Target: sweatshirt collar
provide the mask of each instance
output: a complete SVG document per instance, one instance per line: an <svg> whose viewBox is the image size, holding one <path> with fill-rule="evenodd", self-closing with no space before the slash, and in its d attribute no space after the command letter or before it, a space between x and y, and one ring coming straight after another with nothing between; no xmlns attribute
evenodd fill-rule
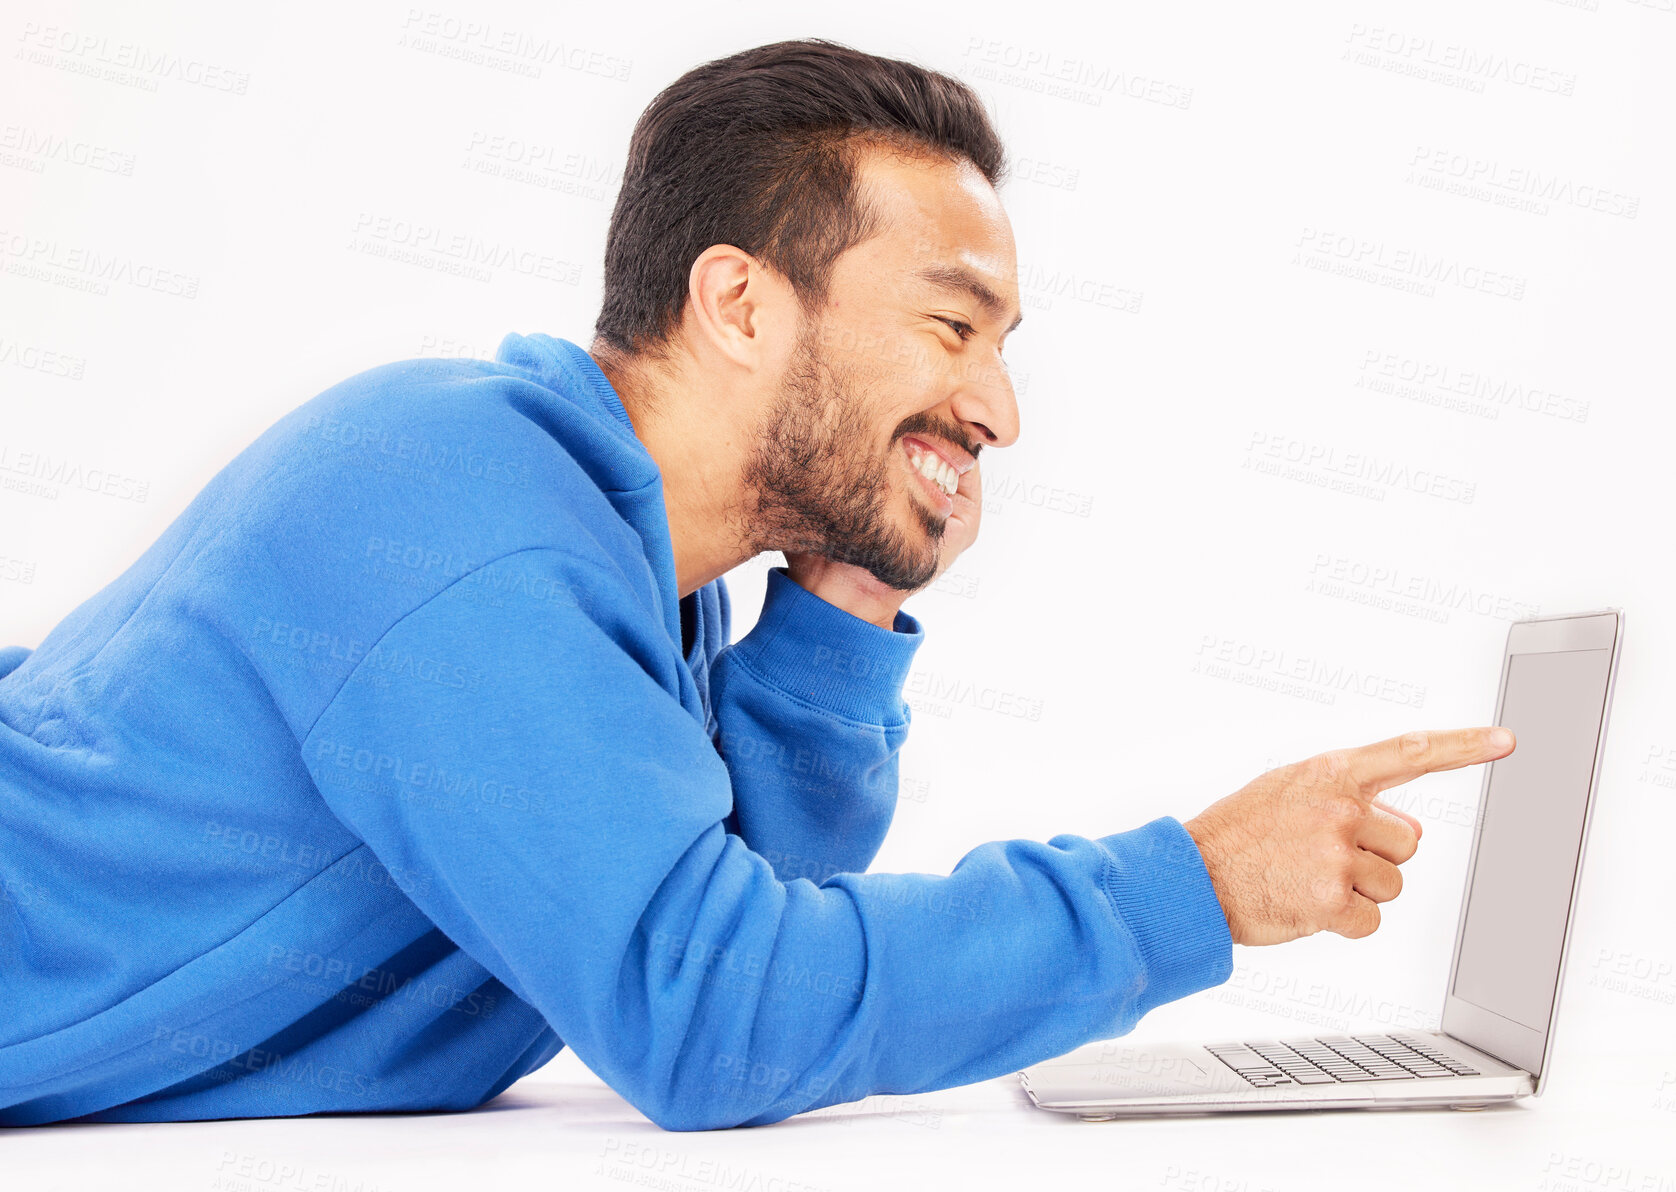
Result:
<svg viewBox="0 0 1676 1192"><path fill-rule="evenodd" d="M579 381L615 418L638 442L634 427L619 396L599 366L585 350L573 342L557 338L556 343Z"/></svg>
<svg viewBox="0 0 1676 1192"><path fill-rule="evenodd" d="M510 333L501 341L495 361L528 371L550 388L569 394L576 405L585 405L579 399L586 394L597 408L609 413L609 419L590 414L594 422L622 442L644 466L622 467L628 460L609 460L586 454L579 460L619 512L642 539L646 564L650 571L668 634L679 650L682 640L673 545L668 525L661 471L637 435L618 393L593 358L577 343L540 333ZM620 488L615 481L631 482Z"/></svg>
<svg viewBox="0 0 1676 1192"><path fill-rule="evenodd" d="M533 373L551 386L555 372L562 375L566 389L588 395L611 417L607 424L611 430L649 458L635 431L633 424L617 392L593 358L578 344L542 333L523 334L514 332L504 337L496 352L495 360Z"/></svg>

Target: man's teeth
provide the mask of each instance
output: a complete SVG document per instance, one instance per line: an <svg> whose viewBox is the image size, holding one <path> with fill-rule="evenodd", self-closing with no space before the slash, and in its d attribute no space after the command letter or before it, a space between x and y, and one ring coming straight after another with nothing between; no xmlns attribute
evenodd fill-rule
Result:
<svg viewBox="0 0 1676 1192"><path fill-rule="evenodd" d="M908 445L907 449L911 464L920 474L936 483L945 494L953 495L957 488L959 476L953 467L932 452L923 451L912 445Z"/></svg>

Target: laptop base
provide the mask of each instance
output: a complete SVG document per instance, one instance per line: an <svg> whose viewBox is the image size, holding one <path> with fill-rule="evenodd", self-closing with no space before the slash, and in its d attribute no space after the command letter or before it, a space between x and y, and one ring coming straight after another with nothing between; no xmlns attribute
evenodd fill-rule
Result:
<svg viewBox="0 0 1676 1192"><path fill-rule="evenodd" d="M1403 1108L1478 1108L1508 1103L1532 1094L1535 1082L1529 1073L1503 1063L1451 1037L1436 1032L1404 1032L1472 1066L1473 1075L1255 1087L1220 1059L1214 1051L1231 1045L1129 1045L1116 1040L1092 1044L1019 1073L1022 1087L1037 1108L1100 1121L1127 1116L1186 1115L1231 1112Z"/></svg>

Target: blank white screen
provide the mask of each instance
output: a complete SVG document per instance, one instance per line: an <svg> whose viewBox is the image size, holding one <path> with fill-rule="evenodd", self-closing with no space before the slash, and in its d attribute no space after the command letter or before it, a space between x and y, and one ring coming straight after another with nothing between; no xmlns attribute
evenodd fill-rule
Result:
<svg viewBox="0 0 1676 1192"><path fill-rule="evenodd" d="M1555 995L1568 908L1575 875L1610 662L1610 649L1518 654L1511 656L1500 723L1512 729L1518 742L1513 753L1492 765L1453 994L1458 997L1537 1031L1546 1031Z"/></svg>

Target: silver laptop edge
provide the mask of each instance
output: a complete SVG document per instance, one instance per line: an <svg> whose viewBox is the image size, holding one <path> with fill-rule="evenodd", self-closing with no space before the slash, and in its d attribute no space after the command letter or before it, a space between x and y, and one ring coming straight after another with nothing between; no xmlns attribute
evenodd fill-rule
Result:
<svg viewBox="0 0 1676 1192"><path fill-rule="evenodd" d="M1037 1107L1100 1121L1121 1116L1321 1108L1476 1108L1542 1093L1553 1046L1589 832L1603 762L1625 618L1618 607L1531 618L1511 624L1503 653L1494 723L1502 723L1515 656L1609 650L1608 665L1555 975L1544 1027L1540 1030L1461 997L1458 983L1496 763L1485 764L1439 1031L1367 1029L1361 1037L1388 1036L1440 1047L1477 1068L1477 1075L1255 1088L1199 1044L1130 1044L1118 1039L1094 1043L1019 1073L1023 1088ZM1475 953L1476 980L1483 986L1486 944ZM1318 1036L1326 1039L1348 1038L1334 1032ZM1305 1026L1292 1036L1315 1035Z"/></svg>

